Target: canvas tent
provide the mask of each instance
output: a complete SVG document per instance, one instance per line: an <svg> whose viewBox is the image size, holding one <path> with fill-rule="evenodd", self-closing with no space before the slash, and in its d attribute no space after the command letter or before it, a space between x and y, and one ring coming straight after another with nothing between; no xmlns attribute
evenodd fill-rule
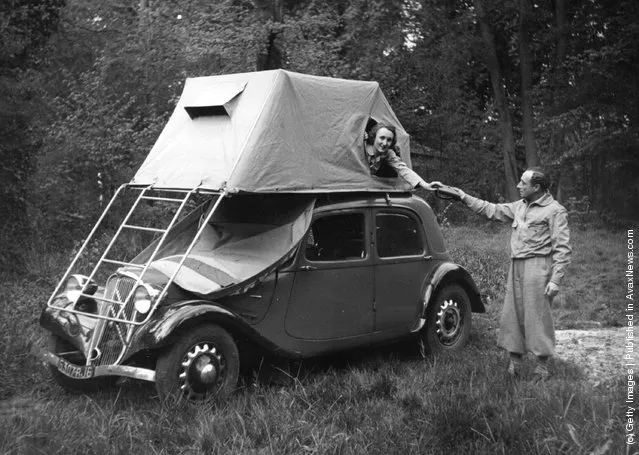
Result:
<svg viewBox="0 0 639 455"><path fill-rule="evenodd" d="M202 226L202 220L206 219L211 207L204 204L190 214L171 230L164 244L147 272L146 278L156 282L165 282L177 270L185 252L199 229L203 229L192 251L174 278L176 284L186 290L204 296L241 292L246 286L271 272L277 266L290 257L310 226L315 196L307 194L267 194L263 195L247 194L225 198L206 224ZM142 265L148 261L158 241L150 245L131 262ZM133 275L139 273L139 268L131 267L122 269Z"/></svg>
<svg viewBox="0 0 639 455"><path fill-rule="evenodd" d="M269 273L296 250L310 226L315 194L333 192L404 192L411 188L401 177L382 178L371 175L364 150L364 131L371 120L394 125L403 160L410 166L409 139L376 82L354 81L306 75L280 70L204 77L187 79L182 95L166 126L144 162L130 183L136 186L152 186L157 189L207 190L222 193L218 211L203 222L203 214L190 215L171 231L166 243L152 261L149 273L163 280L173 278L175 283L188 291L207 296L237 292ZM154 243L133 262L144 263L149 259ZM187 257L182 260L190 245L194 245Z"/></svg>
<svg viewBox="0 0 639 455"><path fill-rule="evenodd" d="M187 79L182 95L166 126L144 162L130 183L137 185L152 185L157 188L205 189L214 191L271 193L282 192L319 193L353 191L406 191L411 188L400 178L380 178L371 176L364 156L363 135L369 119L395 125L403 160L410 166L409 139L376 82L356 81L306 75L282 70L192 78Z"/></svg>

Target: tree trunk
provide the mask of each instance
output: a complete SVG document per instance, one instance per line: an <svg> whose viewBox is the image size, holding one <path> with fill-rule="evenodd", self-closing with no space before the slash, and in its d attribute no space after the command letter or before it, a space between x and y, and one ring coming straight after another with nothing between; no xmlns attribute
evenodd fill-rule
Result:
<svg viewBox="0 0 639 455"><path fill-rule="evenodd" d="M539 160L534 132L534 125L532 99L532 61L529 43L529 25L531 13L530 0L519 0L519 29L518 31L519 43L521 82L522 116L523 140L525 147L527 167L539 166Z"/></svg>
<svg viewBox="0 0 639 455"><path fill-rule="evenodd" d="M277 39L279 32L274 25L283 21L283 0L252 0L256 9L258 17L265 27L265 41L264 46L258 54L256 64L256 70L260 71L265 70L278 69L282 67L282 56L283 52Z"/></svg>
<svg viewBox="0 0 639 455"><path fill-rule="evenodd" d="M562 204L564 202L563 179L564 173L563 168L565 167L560 164L558 167L558 171L555 175L556 187L555 199Z"/></svg>
<svg viewBox="0 0 639 455"><path fill-rule="evenodd" d="M565 77L564 62L567 45L567 37L566 14L565 0L555 0L556 42L556 48L555 69L552 84L553 96L554 102L552 107L553 115L558 116L562 107L560 105L561 93L565 85ZM563 152L563 148L565 141L563 126L553 121L551 128L550 151L550 156L555 157L560 157ZM558 180L557 189L557 196L560 201L566 198L562 186L561 180ZM560 160L559 166L562 173L564 166ZM571 164L567 163L568 167Z"/></svg>
<svg viewBox="0 0 639 455"><path fill-rule="evenodd" d="M494 36L493 32L488 21L484 7L483 0L474 0L475 6L480 24L481 31L485 49L484 57L486 65L490 73L492 86L496 104L499 115L499 122L502 135L502 152L504 165L505 179L505 190L509 200L514 200L518 199L518 194L516 186L518 180L517 175L518 174L515 156L515 148L511 117L508 108L508 100L503 85L503 79L501 69L497 55Z"/></svg>
<svg viewBox="0 0 639 455"><path fill-rule="evenodd" d="M555 15L557 34L557 43L556 62L557 74L560 76L559 81L563 84L564 66L564 61L567 47L568 31L566 21L566 9L565 0L555 0Z"/></svg>

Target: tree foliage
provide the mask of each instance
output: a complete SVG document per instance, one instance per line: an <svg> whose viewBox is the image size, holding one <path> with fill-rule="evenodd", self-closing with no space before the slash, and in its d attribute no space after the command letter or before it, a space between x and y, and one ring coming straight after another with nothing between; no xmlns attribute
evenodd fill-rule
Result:
<svg viewBox="0 0 639 455"><path fill-rule="evenodd" d="M21 265L20 245L26 244L29 236L26 212L29 177L33 171L33 160L40 148L40 133L37 123L33 121L38 115L38 106L36 100L38 90L28 83L31 68L30 59L58 27L63 0L8 0L0 4L0 211L2 215L0 225L0 269Z"/></svg>
<svg viewBox="0 0 639 455"><path fill-rule="evenodd" d="M2 245L16 245L15 237L28 238L29 229L48 244L64 246L99 215L102 201L133 175L167 120L187 77L281 67L294 71L327 76L378 81L414 143L432 153L424 171L426 177L452 183L489 199L508 198L505 168L514 176L534 161L533 148L560 183L561 197L589 195L595 206L636 218L639 195L637 186L639 107L637 6L633 0L593 0L585 2L510 0L247 0L88 1L80 0L8 0L0 5L0 183L4 221L13 227L3 229ZM20 258L15 247L2 249L4 268Z"/></svg>

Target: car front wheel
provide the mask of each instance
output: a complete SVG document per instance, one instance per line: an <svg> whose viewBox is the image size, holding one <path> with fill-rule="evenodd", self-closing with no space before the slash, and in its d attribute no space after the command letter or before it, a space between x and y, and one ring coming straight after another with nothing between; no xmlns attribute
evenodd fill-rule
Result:
<svg viewBox="0 0 639 455"><path fill-rule="evenodd" d="M463 288L457 284L448 284L443 287L429 304L427 311L427 320L421 335L424 346L427 352L453 351L462 347L469 338L471 330L471 310L469 297Z"/></svg>
<svg viewBox="0 0 639 455"><path fill-rule="evenodd" d="M159 358L156 367L156 386L160 397L165 399L170 398L194 402L223 400L236 388L239 372L239 355L237 347L231 335L225 329L213 324L208 324L197 327L192 331L181 336L173 346L163 355Z"/></svg>

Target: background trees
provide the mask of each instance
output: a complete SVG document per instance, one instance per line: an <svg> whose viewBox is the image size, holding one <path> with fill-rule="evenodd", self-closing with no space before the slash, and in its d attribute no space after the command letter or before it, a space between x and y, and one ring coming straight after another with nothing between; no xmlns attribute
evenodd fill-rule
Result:
<svg viewBox="0 0 639 455"><path fill-rule="evenodd" d="M110 0L102 3L83 0L9 0L0 7L0 181L3 224L0 235L1 267L14 268L19 262L24 244L34 234L49 247L66 248L95 218L115 187L130 178L152 145L172 109L186 77L280 67L312 74L378 81L414 142L432 155L422 171L428 177L452 183L486 198L508 200L517 196L510 191L524 167L539 162L551 169L558 184L554 189L561 198L589 196L595 209L617 217L636 218L639 196L637 179L639 103L637 6L633 0L591 0L584 2L513 0L228 0L217 2L202 0Z"/></svg>
<svg viewBox="0 0 639 455"><path fill-rule="evenodd" d="M63 1L31 0L9 0L0 4L0 211L2 215L0 223L0 265L4 266L19 262L21 257L19 249L12 246L26 242L29 236L27 213L27 198L30 191L28 184L29 178L34 169L34 160L39 151L41 143L40 138L38 116L39 104L36 100L38 89L29 83L32 73L32 62L37 59L37 51L58 28Z"/></svg>

